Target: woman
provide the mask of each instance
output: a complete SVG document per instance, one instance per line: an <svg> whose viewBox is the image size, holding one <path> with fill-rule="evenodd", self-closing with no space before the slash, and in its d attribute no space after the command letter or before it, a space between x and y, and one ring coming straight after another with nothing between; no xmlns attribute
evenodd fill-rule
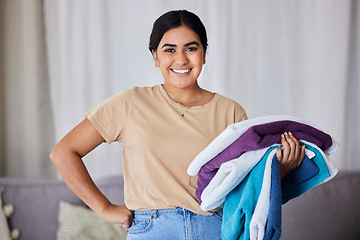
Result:
<svg viewBox="0 0 360 240"><path fill-rule="evenodd" d="M205 61L207 42L206 30L200 19L194 14L185 10L167 12L155 21L150 38L149 49L153 56L156 67L160 68L164 80L163 84L151 87L135 87L121 92L107 100L88 112L85 119L71 131L56 145L51 154L51 158L66 184L91 208L106 221L128 229L128 239L187 239L190 235L195 239L221 239L220 229L222 212L219 208L209 212L202 211L195 197L196 177L189 177L186 172L191 160L230 124L247 119L246 113L240 105L234 101L201 88L197 81ZM123 146L123 164L125 188L125 205L113 205L96 187L83 164L82 157L104 142L120 142ZM284 150L278 149L278 156L282 175L300 164L304 154L304 149L300 149L298 141L291 135L285 135L282 139Z"/></svg>

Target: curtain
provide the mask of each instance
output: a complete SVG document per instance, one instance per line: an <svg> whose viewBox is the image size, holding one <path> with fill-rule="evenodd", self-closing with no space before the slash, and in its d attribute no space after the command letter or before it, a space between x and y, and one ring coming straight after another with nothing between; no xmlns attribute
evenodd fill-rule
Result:
<svg viewBox="0 0 360 240"><path fill-rule="evenodd" d="M160 71L156 69L150 53L147 48L152 25L155 19L166 11L174 9L187 9L196 13L203 21L208 31L209 45L206 64L199 80L201 86L234 99L243 105L250 117L278 114L297 116L311 121L330 134L340 143L341 147L333 158L339 169L351 169L360 167L357 157L359 153L359 74L359 5L356 0L296 1L275 0L271 1L229 1L202 0L181 2L160 0L148 1L98 1L94 0L80 1L57 1L45 0L46 25L52 106L55 126L56 142L83 119L86 111L117 92L135 86L145 86L163 83ZM121 146L102 144L99 148L89 155L85 161L91 173L95 178L110 174L121 173Z"/></svg>
<svg viewBox="0 0 360 240"><path fill-rule="evenodd" d="M43 5L41 0L0 0L0 7L0 104L0 176L25 177L50 177L55 175L55 170L49 158L50 151L55 142L49 90L49 82L47 72L47 61L45 51L45 46L43 16Z"/></svg>
<svg viewBox="0 0 360 240"><path fill-rule="evenodd" d="M343 154L339 160L344 168L353 169L360 169L360 163L359 159L360 149L360 93L360 40L360 2L353 0L351 6L350 20L349 27L349 36L347 63L347 75L345 81L345 93L343 97L345 97L344 126L345 126L343 136L344 141L343 148Z"/></svg>
<svg viewBox="0 0 360 240"><path fill-rule="evenodd" d="M153 21L166 11L174 9L187 9L196 13L202 20L207 28L209 41L206 63L199 80L202 87L224 95L237 101L245 108L250 117L278 114L298 116L312 122L333 136L341 145L339 151L332 157L339 169L359 169L360 140L359 57L360 6L357 0L290 1L282 0L261 1L229 0L224 1L208 0L174 1L170 0L103 0L43 0L2 0L0 4L0 75L1 79L0 130L1 137L0 148L0 174L11 176L56 176L48 155L54 144L83 119L85 112L119 91L135 86L148 86L162 83L163 79L159 70L155 68L152 57L147 48ZM84 159L91 175L95 178L122 173L121 148L119 144L103 144Z"/></svg>

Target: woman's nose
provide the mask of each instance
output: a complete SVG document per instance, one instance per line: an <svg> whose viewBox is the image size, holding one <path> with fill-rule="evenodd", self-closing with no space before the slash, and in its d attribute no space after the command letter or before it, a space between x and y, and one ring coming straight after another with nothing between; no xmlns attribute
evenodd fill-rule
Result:
<svg viewBox="0 0 360 240"><path fill-rule="evenodd" d="M177 52L175 59L176 64L183 65L188 63L189 61L186 55L186 53L182 52Z"/></svg>

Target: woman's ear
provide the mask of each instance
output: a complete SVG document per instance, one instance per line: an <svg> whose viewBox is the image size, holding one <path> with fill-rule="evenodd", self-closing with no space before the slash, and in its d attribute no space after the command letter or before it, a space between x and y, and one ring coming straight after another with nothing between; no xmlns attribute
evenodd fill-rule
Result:
<svg viewBox="0 0 360 240"><path fill-rule="evenodd" d="M159 60L158 62L157 52L156 52L153 50L152 49L153 58L155 62L155 66L156 68L160 67Z"/></svg>
<svg viewBox="0 0 360 240"><path fill-rule="evenodd" d="M203 66L206 62L206 51L204 51L203 62Z"/></svg>

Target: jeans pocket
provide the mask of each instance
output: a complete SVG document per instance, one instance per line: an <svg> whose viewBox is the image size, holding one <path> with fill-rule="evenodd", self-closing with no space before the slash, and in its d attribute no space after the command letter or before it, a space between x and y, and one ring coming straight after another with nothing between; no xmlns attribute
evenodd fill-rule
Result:
<svg viewBox="0 0 360 240"><path fill-rule="evenodd" d="M132 224L130 228L127 229L129 235L130 234L139 234L147 232L152 228L153 223L153 219L149 217L149 219L138 219L140 220L134 219Z"/></svg>

